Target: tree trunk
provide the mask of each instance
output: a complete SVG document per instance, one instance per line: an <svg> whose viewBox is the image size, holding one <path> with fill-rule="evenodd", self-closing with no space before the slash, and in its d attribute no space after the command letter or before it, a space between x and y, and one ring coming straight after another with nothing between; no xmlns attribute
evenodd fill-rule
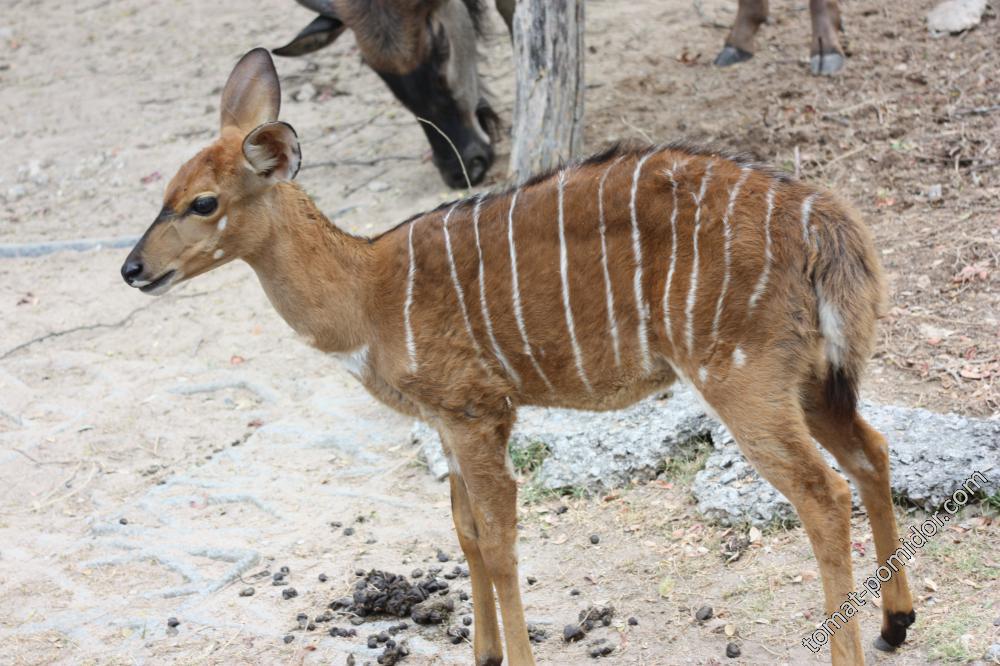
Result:
<svg viewBox="0 0 1000 666"><path fill-rule="evenodd" d="M513 19L513 40L516 71L516 88L509 173L520 184L536 173L554 168L578 155L582 147L582 124L584 105L584 0L518 0Z"/></svg>

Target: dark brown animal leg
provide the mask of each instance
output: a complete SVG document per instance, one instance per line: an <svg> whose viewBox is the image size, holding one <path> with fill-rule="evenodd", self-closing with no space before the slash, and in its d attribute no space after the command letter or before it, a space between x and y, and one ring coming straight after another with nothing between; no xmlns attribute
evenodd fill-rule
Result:
<svg viewBox="0 0 1000 666"><path fill-rule="evenodd" d="M867 511L872 528L878 564L884 565L899 549L898 532L891 498L888 449L884 437L876 431L859 415L839 419L822 406L817 398L812 405L805 405L807 423L812 434L836 459L841 468L853 479L858 488ZM905 640L908 626L915 621L912 599L905 571L900 565L907 563L910 558L905 555L897 555L890 564L897 570L881 587L883 620L880 639L876 641L876 647L883 650L892 650ZM813 393L818 396L820 388Z"/></svg>
<svg viewBox="0 0 1000 666"><path fill-rule="evenodd" d="M836 0L810 0L810 10L811 14L813 38L811 50L810 67L812 73L818 75L831 75L841 70L845 64L845 57L836 31L841 25L840 11Z"/></svg>
<svg viewBox="0 0 1000 666"><path fill-rule="evenodd" d="M726 66L746 61L753 57L754 49L754 38L761 24L766 21L768 14L768 0L739 0L736 21L725 42L725 46L716 57L714 64L718 66Z"/></svg>

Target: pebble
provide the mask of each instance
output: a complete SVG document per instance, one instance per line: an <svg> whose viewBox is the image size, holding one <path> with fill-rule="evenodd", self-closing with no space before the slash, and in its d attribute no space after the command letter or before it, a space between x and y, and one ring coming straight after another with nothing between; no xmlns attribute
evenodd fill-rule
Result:
<svg viewBox="0 0 1000 666"><path fill-rule="evenodd" d="M563 630L563 640L568 643L578 641L585 637L585 633L582 627L577 624L567 624Z"/></svg>
<svg viewBox="0 0 1000 666"><path fill-rule="evenodd" d="M333 627L329 630L329 635L333 637L340 637L344 638L353 637L357 636L357 630L352 628L347 628Z"/></svg>
<svg viewBox="0 0 1000 666"><path fill-rule="evenodd" d="M283 641L285 644L289 644L294 640L294 636L290 634L284 636Z"/></svg>
<svg viewBox="0 0 1000 666"><path fill-rule="evenodd" d="M343 532L342 532L344 536L352 536L355 532L354 528L350 527L348 527L343 529Z"/></svg>
<svg viewBox="0 0 1000 666"><path fill-rule="evenodd" d="M253 596L255 592L255 588L251 587L246 587L239 592L239 596L244 597L248 597Z"/></svg>
<svg viewBox="0 0 1000 666"><path fill-rule="evenodd" d="M378 643L377 636L373 635L369 635L367 639L367 647L370 649L375 649L378 647Z"/></svg>
<svg viewBox="0 0 1000 666"><path fill-rule="evenodd" d="M469 626L472 624L473 620L471 616L467 615L462 618L462 621L465 626Z"/></svg>
<svg viewBox="0 0 1000 666"><path fill-rule="evenodd" d="M415 579L417 579L423 577L424 573L422 569L418 568L415 568L411 573L411 577Z"/></svg>
<svg viewBox="0 0 1000 666"><path fill-rule="evenodd" d="M730 658L738 658L741 654L741 650L738 644L734 642L729 642L726 647L726 656Z"/></svg>
<svg viewBox="0 0 1000 666"><path fill-rule="evenodd" d="M695 616L697 620L703 622L709 619L713 616L713 611L712 607L707 605L699 608L696 613Z"/></svg>
<svg viewBox="0 0 1000 666"><path fill-rule="evenodd" d="M575 588L574 588L569 591L570 596L579 596L581 591Z"/></svg>
<svg viewBox="0 0 1000 666"><path fill-rule="evenodd" d="M935 203L943 200L943 189L942 184L939 183L928 186L927 190L927 198L928 202Z"/></svg>
<svg viewBox="0 0 1000 666"><path fill-rule="evenodd" d="M282 597L286 600L291 599L298 596L297 590L293 587L288 587L282 591Z"/></svg>
<svg viewBox="0 0 1000 666"><path fill-rule="evenodd" d="M983 660L989 663L995 663L1000 662L1000 642L989 646L984 654Z"/></svg>
<svg viewBox="0 0 1000 666"><path fill-rule="evenodd" d="M167 626L173 628L179 626L180 622L176 617L170 617L167 621Z"/></svg>
<svg viewBox="0 0 1000 666"><path fill-rule="evenodd" d="M451 559L449 555L445 553L441 550L438 550L436 557L439 562L447 562Z"/></svg>
<svg viewBox="0 0 1000 666"><path fill-rule="evenodd" d="M560 505L556 507L555 512L558 515L565 514L568 510L568 506L564 505Z"/></svg>
<svg viewBox="0 0 1000 666"><path fill-rule="evenodd" d="M469 600L469 596L467 592L463 590L459 592L459 597L461 601L467 601Z"/></svg>
<svg viewBox="0 0 1000 666"><path fill-rule="evenodd" d="M328 578L326 574L324 573L320 573L317 579L321 582L327 582Z"/></svg>
<svg viewBox="0 0 1000 666"><path fill-rule="evenodd" d="M280 567L279 571L282 575L286 576L290 574L290 570L288 566L284 566Z"/></svg>
<svg viewBox="0 0 1000 666"><path fill-rule="evenodd" d="M628 618L628 624L631 626L637 626L639 623L637 618L633 616Z"/></svg>
<svg viewBox="0 0 1000 666"><path fill-rule="evenodd" d="M526 579L528 585L533 585L537 582L537 578L533 576L528 576Z"/></svg>
<svg viewBox="0 0 1000 666"><path fill-rule="evenodd" d="M596 545L600 542L600 538L598 534L594 534L590 536L590 542L595 545Z"/></svg>
<svg viewBox="0 0 1000 666"><path fill-rule="evenodd" d="M300 613L296 616L296 620L299 626L299 629L305 629L308 622L308 616L304 613Z"/></svg>
<svg viewBox="0 0 1000 666"><path fill-rule="evenodd" d="M356 569L354 573L358 577L360 577L365 576L366 571L365 573L364 569Z"/></svg>
<svg viewBox="0 0 1000 666"><path fill-rule="evenodd" d="M126 525L129 523L128 522L127 518L121 517L118 522L122 525Z"/></svg>

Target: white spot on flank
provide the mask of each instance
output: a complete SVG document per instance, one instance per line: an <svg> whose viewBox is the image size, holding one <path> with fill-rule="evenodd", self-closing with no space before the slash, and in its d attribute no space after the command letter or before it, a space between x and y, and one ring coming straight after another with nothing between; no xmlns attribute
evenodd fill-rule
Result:
<svg viewBox="0 0 1000 666"><path fill-rule="evenodd" d="M478 278L481 310L487 334L489 338L495 355L515 384L520 384L520 377L502 351L494 333L486 296L484 261L480 239L479 226L480 213L483 195L481 194L477 197L473 212L473 227L479 265Z"/></svg>
<svg viewBox="0 0 1000 666"><path fill-rule="evenodd" d="M565 316L576 366L580 379L589 393L593 390L584 368L582 352L576 337L575 327L570 302L568 270L568 256L564 225L564 192L566 172L561 170L558 177L557 185L558 201L558 227L560 246L560 271L563 301Z"/></svg>
<svg viewBox="0 0 1000 666"><path fill-rule="evenodd" d="M508 214L508 241L511 263L513 305L516 323L522 340L524 344L524 352L531 362L536 371L551 392L555 390L534 355L528 337L524 320L520 294L517 258L514 235L514 212L520 190L516 190L512 197Z"/></svg>
<svg viewBox="0 0 1000 666"><path fill-rule="evenodd" d="M773 257L772 251L771 222L774 205L774 201L775 191L773 181L766 194L766 212L764 224L765 243L764 254L764 263L763 268L756 285L749 299L748 306L748 313L753 310L760 298L766 290L770 269Z"/></svg>
<svg viewBox="0 0 1000 666"><path fill-rule="evenodd" d="M727 207L722 220L724 239L724 273L719 295L717 300L712 329L712 346L717 343L721 316L725 298L730 280L731 255L732 247L732 231L730 220L735 208L736 201L740 191L751 171L749 167L743 167L739 178L731 190Z"/></svg>
<svg viewBox="0 0 1000 666"><path fill-rule="evenodd" d="M637 196L638 184L644 162L653 154L649 151L638 160L633 175L630 200L630 215L631 219L633 252L635 267L633 282L638 320L638 338L642 367L645 372L649 372L652 365L649 348L648 335L648 327L649 309L644 300L642 282L643 275L641 237L637 216Z"/></svg>
<svg viewBox="0 0 1000 666"><path fill-rule="evenodd" d="M826 342L825 348L828 361L833 365L838 367L842 365L846 347L846 343L843 332L843 321L834 304L827 300L817 286L819 305L820 331Z"/></svg>
<svg viewBox="0 0 1000 666"><path fill-rule="evenodd" d="M744 352L740 347L736 347L733 352L732 357L732 362L734 366L738 368L743 366L746 361L746 356Z"/></svg>
<svg viewBox="0 0 1000 666"><path fill-rule="evenodd" d="M410 311L412 307L416 267L413 243L413 233L416 223L412 222L409 227L408 234L408 268L404 309L403 315L408 363L408 368L411 373L415 373L418 367L417 360L417 353L414 332L412 328Z"/></svg>
<svg viewBox="0 0 1000 666"><path fill-rule="evenodd" d="M220 249L217 249L213 254L213 260L217 260L223 257L225 254L224 250Z"/></svg>
<svg viewBox="0 0 1000 666"><path fill-rule="evenodd" d="M671 182L672 190L672 200L673 206L670 219L672 241L670 262L665 285L663 299L663 313L665 330L672 347L674 346L674 342L670 312L670 299L671 285L676 265L677 253L677 233L678 201L676 175L677 170L685 165L686 160L679 165L675 160L670 169L664 172Z"/></svg>
<svg viewBox="0 0 1000 666"><path fill-rule="evenodd" d="M818 195L814 193L805 198L802 203L802 224L803 240L807 247L809 246L809 224L812 206Z"/></svg>
<svg viewBox="0 0 1000 666"><path fill-rule="evenodd" d="M228 223L227 216L223 215L219 220L217 224L217 230L220 232L224 231Z"/></svg>
<svg viewBox="0 0 1000 666"><path fill-rule="evenodd" d="M714 161L709 161L705 168L698 194L692 196L696 204L694 220L694 229L692 233L692 241L693 251L690 284L685 307L686 345L690 356L693 350L693 334L694 329L693 312L697 294L699 262L698 239L700 233L701 219L701 205L709 182Z"/></svg>
<svg viewBox="0 0 1000 666"><path fill-rule="evenodd" d="M610 171L626 156L622 155L609 165L600 178L598 189L599 228L601 243L601 256L605 287L606 303L609 328L612 340L616 366L621 366L620 344L618 327L614 309L614 300L609 268L606 235L605 212L603 197L605 183Z"/></svg>
<svg viewBox="0 0 1000 666"><path fill-rule="evenodd" d="M369 348L365 346L352 352L335 354L344 369L356 378L361 379L369 363Z"/></svg>
<svg viewBox="0 0 1000 666"><path fill-rule="evenodd" d="M698 371L699 381L703 384L707 382L708 377L708 373L707 369L703 366L701 366Z"/></svg>
<svg viewBox="0 0 1000 666"><path fill-rule="evenodd" d="M480 358L481 364L485 367L485 363L482 359L482 350L474 335L469 315L464 298L464 291L460 283L454 258L448 227L449 221L451 216L458 204L457 202L449 209L444 218L443 223L443 231L446 247L451 277L466 330L472 344L477 354Z"/></svg>
<svg viewBox="0 0 1000 666"><path fill-rule="evenodd" d="M675 374L688 386L691 388L699 402L710 416L722 424L722 421L715 409L710 405L698 388L673 362L668 361Z"/></svg>

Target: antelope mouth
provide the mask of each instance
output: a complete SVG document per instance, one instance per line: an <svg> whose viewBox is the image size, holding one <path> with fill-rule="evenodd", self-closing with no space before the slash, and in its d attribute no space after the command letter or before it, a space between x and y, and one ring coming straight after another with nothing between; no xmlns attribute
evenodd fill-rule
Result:
<svg viewBox="0 0 1000 666"><path fill-rule="evenodd" d="M158 295L166 292L172 286L173 280L176 274L176 270L169 270L161 276L146 284L139 287L140 291L147 294Z"/></svg>

